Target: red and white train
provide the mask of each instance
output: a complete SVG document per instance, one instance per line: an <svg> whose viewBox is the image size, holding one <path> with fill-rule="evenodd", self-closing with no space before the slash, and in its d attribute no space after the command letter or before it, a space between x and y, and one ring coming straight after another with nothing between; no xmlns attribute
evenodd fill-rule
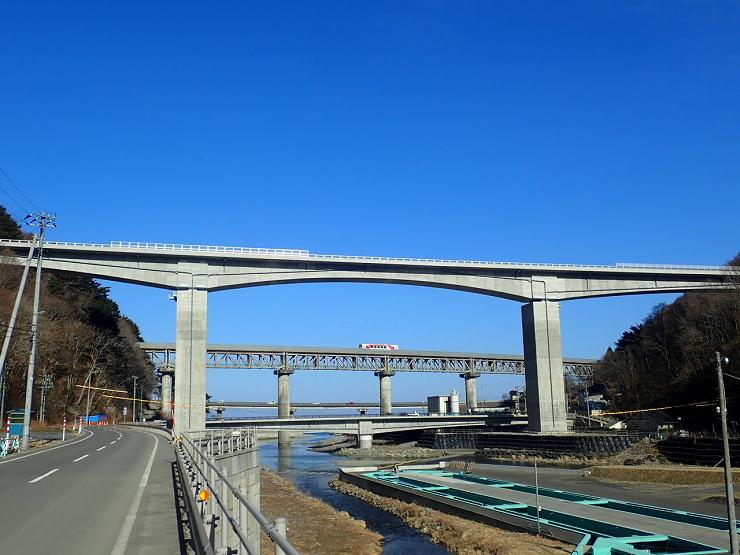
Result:
<svg viewBox="0 0 740 555"><path fill-rule="evenodd" d="M399 346L392 344L359 344L359 348L363 349L380 350L399 350Z"/></svg>

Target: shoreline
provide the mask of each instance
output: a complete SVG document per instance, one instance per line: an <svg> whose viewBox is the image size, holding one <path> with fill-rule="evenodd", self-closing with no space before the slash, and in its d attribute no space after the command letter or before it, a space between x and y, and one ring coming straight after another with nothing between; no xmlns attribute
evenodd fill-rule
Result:
<svg viewBox="0 0 740 555"><path fill-rule="evenodd" d="M337 510L330 505L301 491L289 480L263 467L260 474L261 484L261 510L269 518L286 517L288 526L288 539L300 553L319 553L323 555L340 555L350 553L354 555L382 555L382 535L368 529L364 521L353 518L346 512ZM261 535L261 552L265 555L275 555L275 546L263 531Z"/></svg>

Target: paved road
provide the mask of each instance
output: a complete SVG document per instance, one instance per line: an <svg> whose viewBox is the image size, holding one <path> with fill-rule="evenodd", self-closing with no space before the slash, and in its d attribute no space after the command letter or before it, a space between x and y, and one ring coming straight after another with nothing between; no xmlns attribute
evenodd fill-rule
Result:
<svg viewBox="0 0 740 555"><path fill-rule="evenodd" d="M91 427L79 438L56 447L0 462L0 553L109 554L182 553L172 482L173 450L165 437L154 433L126 428Z"/></svg>

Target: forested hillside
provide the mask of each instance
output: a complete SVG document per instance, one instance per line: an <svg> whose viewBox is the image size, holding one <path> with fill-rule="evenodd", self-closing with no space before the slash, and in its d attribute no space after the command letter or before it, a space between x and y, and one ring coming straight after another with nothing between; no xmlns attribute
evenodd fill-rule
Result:
<svg viewBox="0 0 740 555"><path fill-rule="evenodd" d="M134 344L141 339L137 324L121 314L118 305L108 296L108 288L103 287L93 279L44 271L42 275L42 289L39 344L37 349L36 384L40 384L42 375L46 373L53 376L53 386L47 393L46 420L59 421L65 412L70 417L84 413L87 397L83 387L90 371L92 386L99 388L121 389L133 392L133 376L137 376L145 397L158 385L152 366ZM5 410L24 407L35 274L33 269L29 274L6 366L7 388ZM23 269L0 260L0 330L4 338ZM23 233L17 222L0 205L0 238L18 239L30 236ZM125 403L102 397L103 391L93 389L91 412L115 411ZM40 395L38 385L34 392L33 410L37 412Z"/></svg>
<svg viewBox="0 0 740 555"><path fill-rule="evenodd" d="M595 381L604 383L609 387L615 406L620 410L673 406L670 412L675 416L681 416L684 428L710 429L716 417L714 403L700 407L701 401L712 401L718 397L715 357L716 350L731 359L726 371L737 378L729 377L724 381L727 390L730 420L740 422L740 302L740 282L732 290L720 292L688 292L669 305L659 304L642 323L632 327L617 341L615 349L609 349L597 367ZM729 263L734 266L740 266L740 254Z"/></svg>

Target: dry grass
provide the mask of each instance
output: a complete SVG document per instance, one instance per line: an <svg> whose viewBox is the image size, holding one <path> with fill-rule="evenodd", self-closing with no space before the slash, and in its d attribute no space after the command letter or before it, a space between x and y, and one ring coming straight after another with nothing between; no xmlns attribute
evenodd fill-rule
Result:
<svg viewBox="0 0 740 555"><path fill-rule="evenodd" d="M336 511L332 506L301 492L289 481L273 473L263 469L261 473L261 509L269 518L273 519L279 516L286 517L289 529L288 538L300 553L322 555L378 555L382 553L381 541L383 536L367 529L363 521L352 518L348 513ZM261 540L261 552L265 555L275 555L275 546L263 532Z"/></svg>
<svg viewBox="0 0 740 555"><path fill-rule="evenodd" d="M436 510L378 495L353 485L335 479L330 486L344 494L355 496L372 505L387 511L399 517L407 524L430 536L433 542L443 546L451 552L458 555L554 555L571 554L572 546L561 542L524 533L510 532L441 512Z"/></svg>
<svg viewBox="0 0 740 555"><path fill-rule="evenodd" d="M724 483L723 468L715 468L693 467L675 465L667 466L615 466L596 466L589 469L592 477L616 481L652 483L682 485L707 485ZM733 482L740 483L740 470L733 470Z"/></svg>

